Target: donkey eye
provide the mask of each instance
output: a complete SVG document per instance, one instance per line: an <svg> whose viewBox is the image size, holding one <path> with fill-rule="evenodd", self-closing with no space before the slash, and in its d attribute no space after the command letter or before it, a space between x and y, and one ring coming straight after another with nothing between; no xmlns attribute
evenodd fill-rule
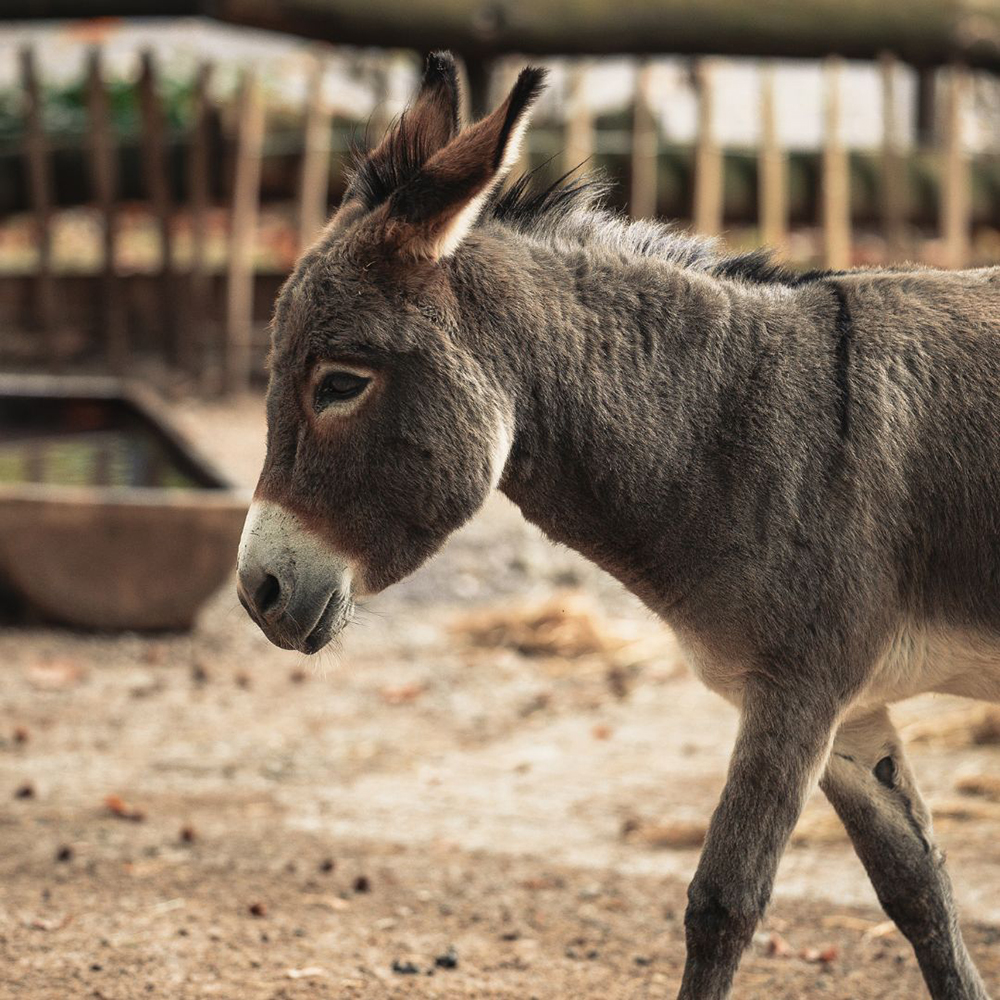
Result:
<svg viewBox="0 0 1000 1000"><path fill-rule="evenodd" d="M326 374L317 387L313 402L314 410L318 413L332 404L349 400L360 395L371 380L369 378L345 371L333 371Z"/></svg>

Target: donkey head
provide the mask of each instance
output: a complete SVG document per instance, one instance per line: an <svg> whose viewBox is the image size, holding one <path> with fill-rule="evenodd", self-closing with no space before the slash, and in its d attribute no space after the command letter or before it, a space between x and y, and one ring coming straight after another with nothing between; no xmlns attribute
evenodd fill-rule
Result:
<svg viewBox="0 0 1000 1000"><path fill-rule="evenodd" d="M452 260L489 196L515 160L530 108L542 87L542 70L525 69L504 104L478 123L460 130L455 65L446 54L430 57L419 96L385 139L359 166L339 209L316 244L302 256L279 296L274 315L267 409L267 455L241 539L238 564L240 601L273 643L308 653L317 651L350 620L354 596L375 593L413 571L482 505L501 475L512 441L512 406L504 390L462 344L463 316Z"/></svg>

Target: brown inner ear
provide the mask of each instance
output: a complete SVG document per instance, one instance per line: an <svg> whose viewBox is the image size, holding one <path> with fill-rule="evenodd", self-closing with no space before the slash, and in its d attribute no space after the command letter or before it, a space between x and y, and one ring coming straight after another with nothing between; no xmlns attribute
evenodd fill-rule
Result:
<svg viewBox="0 0 1000 1000"><path fill-rule="evenodd" d="M457 68L449 53L432 53L428 58L420 90L413 103L387 133L379 145L363 159L347 189L342 203L328 227L328 231L345 228L366 212L376 208L390 197L393 191L417 174L426 161L449 142L459 131L459 96Z"/></svg>

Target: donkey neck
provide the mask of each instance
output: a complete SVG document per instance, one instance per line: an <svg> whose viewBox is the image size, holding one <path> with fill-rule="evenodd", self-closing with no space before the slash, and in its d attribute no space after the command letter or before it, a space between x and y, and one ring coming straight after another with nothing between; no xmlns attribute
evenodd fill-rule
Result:
<svg viewBox="0 0 1000 1000"><path fill-rule="evenodd" d="M733 401L742 397L752 376L758 345L766 335L767 295L653 258L624 256L577 249L558 252L525 241L515 256L485 245L480 281L472 263L461 290L479 301L465 325L468 346L509 394L515 416L514 440L499 487L548 536L584 553L661 612L678 600L712 557L710 520L721 480L731 474L725 462Z"/></svg>

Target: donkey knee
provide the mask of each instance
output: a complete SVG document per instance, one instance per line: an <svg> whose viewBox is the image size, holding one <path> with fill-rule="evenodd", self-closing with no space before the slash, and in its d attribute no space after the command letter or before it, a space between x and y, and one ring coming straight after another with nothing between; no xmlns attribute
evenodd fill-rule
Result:
<svg viewBox="0 0 1000 1000"><path fill-rule="evenodd" d="M702 955L729 951L739 954L749 945L756 927L763 915L764 905L758 903L748 894L744 896L735 895L732 889L724 892L716 886L700 883L696 880L688 889L688 904L685 915L685 928L689 952Z"/></svg>

